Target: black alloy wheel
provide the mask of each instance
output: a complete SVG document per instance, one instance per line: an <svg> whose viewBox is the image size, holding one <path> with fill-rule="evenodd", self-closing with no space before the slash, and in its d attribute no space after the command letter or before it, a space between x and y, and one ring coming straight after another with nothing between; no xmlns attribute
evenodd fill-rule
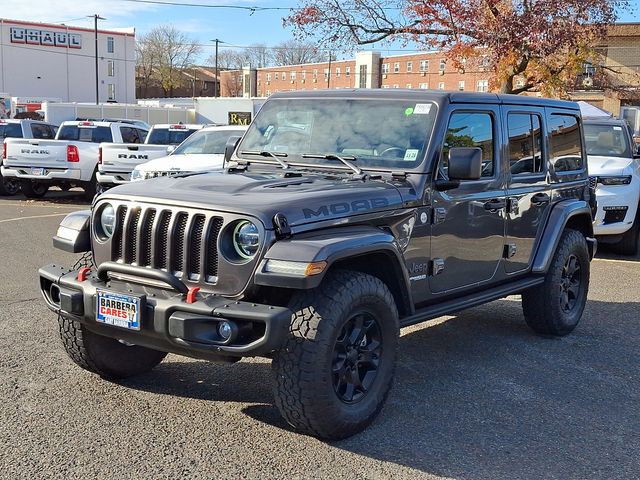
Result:
<svg viewBox="0 0 640 480"><path fill-rule="evenodd" d="M581 268L579 258L575 255L570 255L566 261L562 271L560 282L561 296L560 294L561 307L564 312L567 313L571 312L576 306L580 291Z"/></svg>

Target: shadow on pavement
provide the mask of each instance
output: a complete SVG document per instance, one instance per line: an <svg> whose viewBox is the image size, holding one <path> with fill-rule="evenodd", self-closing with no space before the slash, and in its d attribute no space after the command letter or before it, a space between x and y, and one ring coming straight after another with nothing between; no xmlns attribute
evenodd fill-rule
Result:
<svg viewBox="0 0 640 480"><path fill-rule="evenodd" d="M338 448L379 460L403 465L432 474L463 479L632 478L640 474L636 453L640 447L639 430L640 381L638 374L638 335L622 336L615 332L634 332L640 304L589 301L583 321L572 335L561 338L544 338L531 332L522 319L520 301L503 300L470 310L440 324L403 330L395 384L385 408L372 426L359 435L331 445ZM130 388L197 399L255 403L242 409L250 417L275 427L291 430L273 405L268 363L247 360L227 367L200 362L169 362L161 365L149 375L122 383Z"/></svg>

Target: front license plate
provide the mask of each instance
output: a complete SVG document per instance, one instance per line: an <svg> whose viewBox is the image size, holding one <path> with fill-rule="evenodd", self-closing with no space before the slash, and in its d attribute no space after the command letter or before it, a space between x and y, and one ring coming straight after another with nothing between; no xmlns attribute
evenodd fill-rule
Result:
<svg viewBox="0 0 640 480"><path fill-rule="evenodd" d="M141 297L133 296L117 293L102 291L97 291L97 305L96 320L100 323L111 325L132 330L140 330L140 321Z"/></svg>
<svg viewBox="0 0 640 480"><path fill-rule="evenodd" d="M31 167L31 175L38 176L44 176L44 168L37 168L33 167L32 169Z"/></svg>

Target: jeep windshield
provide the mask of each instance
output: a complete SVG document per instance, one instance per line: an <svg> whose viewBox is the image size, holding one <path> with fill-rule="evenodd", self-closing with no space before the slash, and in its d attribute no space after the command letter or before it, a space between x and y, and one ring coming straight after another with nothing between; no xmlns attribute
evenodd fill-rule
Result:
<svg viewBox="0 0 640 480"><path fill-rule="evenodd" d="M334 160L339 156L355 163L360 168L382 170L407 170L415 168L423 161L436 116L436 105L431 102L418 103L414 100L392 99L357 99L329 98L299 99L273 99L265 103L249 128L237 150L238 157L249 162L255 161L276 163L267 156L257 159L253 152L287 153L287 163L294 165L320 165L343 169L348 167Z"/></svg>
<svg viewBox="0 0 640 480"><path fill-rule="evenodd" d="M240 129L236 130L228 129L222 130L201 130L188 137L182 144L174 150L173 155L190 154L224 154L227 141L232 136L242 136L245 132Z"/></svg>
<svg viewBox="0 0 640 480"><path fill-rule="evenodd" d="M584 132L587 150L587 155L631 158L632 154L624 126L604 123L600 124L584 123Z"/></svg>

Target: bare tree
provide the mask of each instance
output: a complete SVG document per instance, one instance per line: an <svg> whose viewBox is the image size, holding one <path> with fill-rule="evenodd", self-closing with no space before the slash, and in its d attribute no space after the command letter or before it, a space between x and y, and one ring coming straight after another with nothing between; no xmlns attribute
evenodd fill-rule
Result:
<svg viewBox="0 0 640 480"><path fill-rule="evenodd" d="M273 57L270 48L263 44L253 44L244 49L244 57L246 61L252 68L261 68L273 65Z"/></svg>
<svg viewBox="0 0 640 480"><path fill-rule="evenodd" d="M243 52L236 50L224 49L219 51L217 61L219 69L224 70L234 70L241 69L244 65L246 60L244 56ZM207 58L207 64L214 66L216 62L215 54Z"/></svg>
<svg viewBox="0 0 640 480"><path fill-rule="evenodd" d="M136 83L138 88L138 92L137 96L143 98L147 96L149 88L155 85L157 81L154 77L154 72L159 66L160 56L153 43L151 43L145 34L136 41Z"/></svg>
<svg viewBox="0 0 640 480"><path fill-rule="evenodd" d="M328 53L318 50L315 43L292 40L288 40L276 45L273 52L274 63L277 65L295 65L325 61Z"/></svg>
<svg viewBox="0 0 640 480"><path fill-rule="evenodd" d="M187 79L182 72L192 66L201 51L200 46L185 34L179 31L173 25L163 25L155 28L141 37L138 41L144 51L144 55L138 55L138 63L139 71L144 73L150 81L155 81L162 89L165 96L173 97L174 89L184 85Z"/></svg>

